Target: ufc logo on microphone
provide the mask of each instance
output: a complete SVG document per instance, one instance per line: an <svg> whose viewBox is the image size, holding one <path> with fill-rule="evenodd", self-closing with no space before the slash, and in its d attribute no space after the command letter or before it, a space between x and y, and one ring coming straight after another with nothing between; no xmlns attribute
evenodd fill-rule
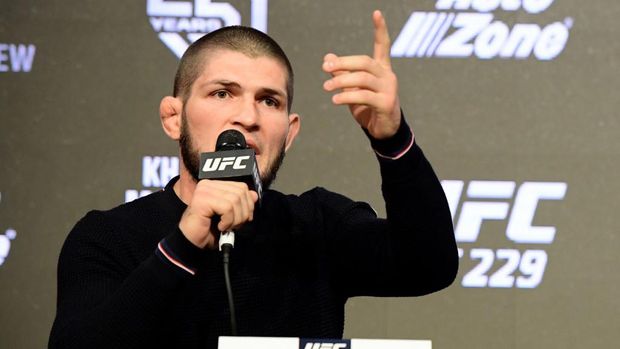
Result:
<svg viewBox="0 0 620 349"><path fill-rule="evenodd" d="M244 161L249 160L250 156L240 156L238 157L210 158L206 159L205 163L202 169L205 172L224 171L227 167L232 165L232 169L239 170L246 169L247 164L243 163Z"/></svg>

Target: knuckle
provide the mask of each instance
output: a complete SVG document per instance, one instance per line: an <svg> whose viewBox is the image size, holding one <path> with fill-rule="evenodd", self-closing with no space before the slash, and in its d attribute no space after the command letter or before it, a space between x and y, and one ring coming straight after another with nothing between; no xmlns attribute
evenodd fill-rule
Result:
<svg viewBox="0 0 620 349"><path fill-rule="evenodd" d="M237 205L241 204L242 200L241 196L238 195L234 195L231 199L231 203L233 206L237 206Z"/></svg>
<svg viewBox="0 0 620 349"><path fill-rule="evenodd" d="M361 82L366 86L371 85L373 81L373 77L369 74L363 74L361 78Z"/></svg>
<svg viewBox="0 0 620 349"><path fill-rule="evenodd" d="M248 187L246 183L242 182L236 182L235 186L233 187L233 191L235 195L240 196L238 195L243 195L248 191Z"/></svg>
<svg viewBox="0 0 620 349"><path fill-rule="evenodd" d="M334 76L331 80L331 87L334 88L340 86L343 82L345 78L343 75L336 75L338 76Z"/></svg>
<svg viewBox="0 0 620 349"><path fill-rule="evenodd" d="M392 71L390 70L387 75L388 79L392 82L396 83L397 82L397 78L396 74Z"/></svg>
<svg viewBox="0 0 620 349"><path fill-rule="evenodd" d="M208 189L209 183L203 180L199 181L195 188L195 192L200 193L202 193L208 191Z"/></svg>
<svg viewBox="0 0 620 349"><path fill-rule="evenodd" d="M222 207L225 212L229 212L233 211L234 206L232 202L230 201L223 201L222 206Z"/></svg>

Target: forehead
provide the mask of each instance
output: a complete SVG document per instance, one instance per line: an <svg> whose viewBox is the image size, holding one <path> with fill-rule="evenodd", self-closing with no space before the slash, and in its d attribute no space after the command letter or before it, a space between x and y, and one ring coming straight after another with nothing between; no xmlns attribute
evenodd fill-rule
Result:
<svg viewBox="0 0 620 349"><path fill-rule="evenodd" d="M285 65L275 58L267 55L250 55L242 52L226 49L216 49L205 52L201 58L201 63L199 68L195 85L215 79L222 79L234 81L241 85L270 84L265 87L282 89L286 93L286 86L288 77L288 73Z"/></svg>

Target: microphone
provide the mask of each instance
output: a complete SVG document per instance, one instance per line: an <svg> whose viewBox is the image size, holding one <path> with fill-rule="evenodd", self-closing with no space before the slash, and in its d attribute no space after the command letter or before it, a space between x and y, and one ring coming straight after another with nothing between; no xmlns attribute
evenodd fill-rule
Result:
<svg viewBox="0 0 620 349"><path fill-rule="evenodd" d="M255 151L248 148L245 138L241 132L233 129L229 129L222 132L218 137L216 143L216 151L201 153L200 166L198 177L199 179L207 179L243 182L247 184L249 189L257 192L259 206L262 198L262 188ZM219 242L220 251L225 243L234 246L234 232L228 231L221 234Z"/></svg>
<svg viewBox="0 0 620 349"><path fill-rule="evenodd" d="M262 186L257 165L255 151L252 149L248 149L245 138L241 132L233 129L229 129L222 132L217 139L215 152L201 153L200 166L198 177L199 179L211 179L243 182L247 184L250 189L258 192L258 200L259 206L262 195ZM219 240L219 250L222 251L225 282L230 313L231 331L233 336L237 336L237 329L233 295L229 271L230 254L231 250L234 246L234 231L221 232Z"/></svg>
<svg viewBox="0 0 620 349"><path fill-rule="evenodd" d="M255 150L248 148L245 138L242 133L234 129L230 129L222 132L218 137L216 143L216 151L201 153L200 166L198 177L200 179L212 179L243 182L247 184L250 190L256 191L260 202L262 195L262 185L256 160Z"/></svg>

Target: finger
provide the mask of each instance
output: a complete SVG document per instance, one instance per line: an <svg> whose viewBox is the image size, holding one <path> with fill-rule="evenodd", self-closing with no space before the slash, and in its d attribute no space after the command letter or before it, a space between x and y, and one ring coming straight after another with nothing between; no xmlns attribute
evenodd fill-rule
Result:
<svg viewBox="0 0 620 349"><path fill-rule="evenodd" d="M356 72L348 74L341 74L329 80L325 81L323 86L326 91L333 91L337 89L344 89L348 88L359 89L367 89L376 92L380 90L380 83L379 79L375 76L366 72Z"/></svg>
<svg viewBox="0 0 620 349"><path fill-rule="evenodd" d="M346 91L336 94L332 98L332 102L337 105L352 104L357 104L366 105L370 106L377 107L378 101L378 94L374 92L367 90L356 90L354 91Z"/></svg>
<svg viewBox="0 0 620 349"><path fill-rule="evenodd" d="M221 188L212 188L210 191L210 195L208 204L212 209L215 215L220 217L217 227L219 231L225 231L231 229L233 225L241 219L242 214L239 205L239 199L238 195Z"/></svg>
<svg viewBox="0 0 620 349"><path fill-rule="evenodd" d="M341 75L350 73L349 71L341 70L336 70L338 71L334 71L329 74L333 77L339 76Z"/></svg>
<svg viewBox="0 0 620 349"><path fill-rule="evenodd" d="M365 71L380 77L385 73L385 68L380 65L376 60L366 55L356 55L352 56L348 56L336 57L324 62L323 67L324 71L332 74L339 71L346 71L350 72L355 71Z"/></svg>
<svg viewBox="0 0 620 349"><path fill-rule="evenodd" d="M258 199L258 194L254 191L250 190L247 184L243 182L217 181L222 186L221 188L229 191L240 198L240 203L243 207L245 213L250 217L254 211L254 205Z"/></svg>
<svg viewBox="0 0 620 349"><path fill-rule="evenodd" d="M220 216L220 221L217 228L222 231L236 227L248 221L253 211L253 202L248 201L248 191L246 183L225 182L214 181L208 189L208 204L212 209L214 213Z"/></svg>
<svg viewBox="0 0 620 349"><path fill-rule="evenodd" d="M238 189L243 190L248 190L247 184L243 182L225 181L205 179L199 181L197 185L197 189L200 188L204 188L205 190L209 190L215 188L221 188L219 189L229 188L230 190L234 190Z"/></svg>
<svg viewBox="0 0 620 349"><path fill-rule="evenodd" d="M387 67L391 67L390 58L390 53L391 47L388 29L385 19L382 13L378 10L373 11L373 21L375 30L374 37L374 53L373 57L381 64Z"/></svg>
<svg viewBox="0 0 620 349"><path fill-rule="evenodd" d="M258 195L255 191L249 190L245 192L245 199L248 211L248 221L252 221L253 220L253 216L255 205L256 200L257 202Z"/></svg>
<svg viewBox="0 0 620 349"><path fill-rule="evenodd" d="M242 186L238 188L234 188L231 193L230 199L232 200L234 213L234 218L231 229L235 229L247 222L252 220L254 208L254 202L251 197L250 192L244 182Z"/></svg>
<svg viewBox="0 0 620 349"><path fill-rule="evenodd" d="M241 183L233 182L236 187L230 188L232 196L230 197L233 201L235 211L234 220L232 224L233 229L249 221L253 221L253 214L257 198L257 194L253 191L250 191L246 183Z"/></svg>
<svg viewBox="0 0 620 349"><path fill-rule="evenodd" d="M333 71L333 62L338 58L335 54L331 53L329 53L324 56L323 61L322 67L323 71L327 72L328 73L332 73Z"/></svg>
<svg viewBox="0 0 620 349"><path fill-rule="evenodd" d="M251 198L251 202L253 203L256 203L258 200L258 193L255 191L251 190L250 189L249 194ZM254 205L252 205L252 209L254 209Z"/></svg>

